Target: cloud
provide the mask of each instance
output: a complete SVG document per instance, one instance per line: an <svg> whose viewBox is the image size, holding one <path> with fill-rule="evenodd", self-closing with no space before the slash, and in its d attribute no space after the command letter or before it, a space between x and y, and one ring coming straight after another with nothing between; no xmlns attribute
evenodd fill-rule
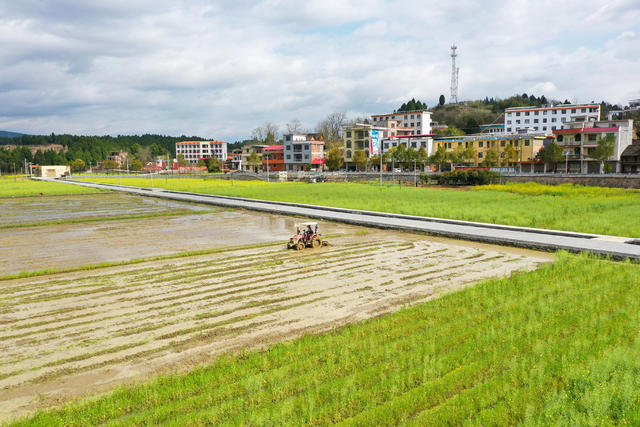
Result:
<svg viewBox="0 0 640 427"><path fill-rule="evenodd" d="M459 46L460 99L504 97L525 91L560 99L601 100L622 103L639 95L640 57L631 53L640 51L640 5L634 0L622 0L603 3L596 0L481 2L465 0L435 6L419 0L393 1L287 0L237 1L103 0L8 0L0 4L0 68L0 129L37 133L121 134L153 132L176 135L184 134L230 140L248 138L252 129L270 120L281 126L296 117L309 129L333 111L346 111L357 115L388 112L413 96L435 105L440 94L449 97L450 62L449 47L454 43Z"/></svg>

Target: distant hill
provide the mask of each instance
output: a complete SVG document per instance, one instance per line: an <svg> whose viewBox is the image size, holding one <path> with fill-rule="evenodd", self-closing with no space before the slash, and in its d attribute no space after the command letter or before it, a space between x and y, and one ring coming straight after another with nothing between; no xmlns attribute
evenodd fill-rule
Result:
<svg viewBox="0 0 640 427"><path fill-rule="evenodd" d="M19 137L23 135L25 134L14 132L8 131L4 131L0 130L0 138L10 138Z"/></svg>

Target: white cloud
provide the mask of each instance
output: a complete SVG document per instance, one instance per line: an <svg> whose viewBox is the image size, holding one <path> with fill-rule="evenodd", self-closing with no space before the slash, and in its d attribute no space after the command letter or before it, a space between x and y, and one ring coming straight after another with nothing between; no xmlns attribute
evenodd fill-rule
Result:
<svg viewBox="0 0 640 427"><path fill-rule="evenodd" d="M459 45L460 99L503 97L522 92L544 94L549 98L611 101L619 104L639 95L640 49L640 6L636 0L601 2L596 0L480 2L467 0L436 5L419 0L393 1L288 0L184 1L157 0L134 1L10 0L0 3L0 69L0 129L39 133L119 134L153 132L176 135L184 134L231 140L247 137L252 129L268 120L283 125L295 117L310 129L332 111L348 111L357 114L387 112L413 96L433 105L441 93L449 98L450 44Z"/></svg>

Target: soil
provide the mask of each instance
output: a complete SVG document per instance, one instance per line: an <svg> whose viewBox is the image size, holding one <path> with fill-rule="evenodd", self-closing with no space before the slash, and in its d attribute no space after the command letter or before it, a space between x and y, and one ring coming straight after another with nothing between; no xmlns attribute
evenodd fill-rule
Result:
<svg viewBox="0 0 640 427"><path fill-rule="evenodd" d="M518 271L529 270L552 259L552 254L399 232L368 229L322 222L321 231L332 235L329 246L299 251L285 249L285 243L299 219L242 211L225 211L198 215L0 230L0 259L4 273L50 266L61 267L171 253L196 249L230 248L218 253L93 270L0 281L0 423L40 408L52 407L73 399L113 389L117 385L141 382L158 373L183 372L214 359L219 354L246 348L259 348L306 333L316 333L425 301L488 278L508 276ZM249 250L237 248L259 242L283 243Z"/></svg>

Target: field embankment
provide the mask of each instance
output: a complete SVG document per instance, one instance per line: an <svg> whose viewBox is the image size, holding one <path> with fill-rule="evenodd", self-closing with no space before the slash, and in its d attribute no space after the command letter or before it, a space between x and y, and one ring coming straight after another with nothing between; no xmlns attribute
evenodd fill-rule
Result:
<svg viewBox="0 0 640 427"><path fill-rule="evenodd" d="M636 220L640 205L640 192L633 190L602 188L598 187L548 186L536 184L513 184L498 186L477 187L469 191L425 188L411 188L396 186L381 186L351 183L324 183L318 184L296 183L275 183L197 179L182 179L156 180L156 186L172 190L186 191L269 200L303 203L414 215L511 225L630 237L640 237L640 221ZM122 183L126 185L149 187L149 178L123 178ZM120 179L102 178L93 181L118 184Z"/></svg>
<svg viewBox="0 0 640 427"><path fill-rule="evenodd" d="M326 424L340 422L358 425L384 424L435 425L468 423L474 425L549 425L640 425L640 288L640 265L562 254L557 262L505 279L495 279L395 313L317 336L308 336L264 350L227 356L185 375L162 377L148 384L122 389L112 394L50 412L41 412L21 425L155 424L190 425ZM229 323L230 328L260 328L253 310L245 309L234 312L237 324ZM58 369L72 361L47 362L42 370L28 373L29 378L51 369ZM304 306L303 311L326 315L330 306ZM18 291L14 298L28 298L28 293L40 292L37 287ZM303 297L309 299L321 298L335 281L327 280L325 293ZM75 357L80 365L92 363L84 358ZM389 251L394 243L389 241L380 251ZM54 355L42 355L43 360L56 360ZM353 294L346 293L339 299L351 300ZM383 291L382 283L376 283L373 290ZM63 339L66 328L53 339ZM168 327L152 321L150 327ZM240 323L247 312L250 320ZM29 357L31 351L15 356Z"/></svg>

